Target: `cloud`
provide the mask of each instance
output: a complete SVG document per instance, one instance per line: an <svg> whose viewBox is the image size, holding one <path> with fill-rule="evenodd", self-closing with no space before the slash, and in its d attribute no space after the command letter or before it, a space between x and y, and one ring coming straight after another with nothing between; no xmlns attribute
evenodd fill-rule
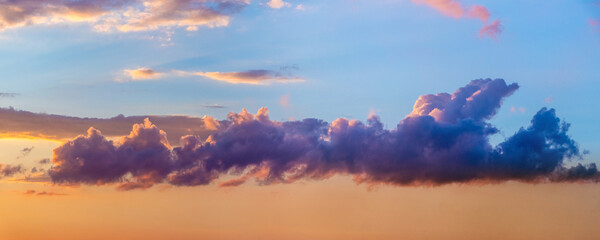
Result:
<svg viewBox="0 0 600 240"><path fill-rule="evenodd" d="M290 103L290 95L288 94L281 96L279 102L280 105L284 107L289 107Z"/></svg>
<svg viewBox="0 0 600 240"><path fill-rule="evenodd" d="M45 158L40 160L37 162L40 164L48 164L50 163L50 159L49 158Z"/></svg>
<svg viewBox="0 0 600 240"><path fill-rule="evenodd" d="M14 175L15 174L20 173L24 171L24 168L20 165L12 166L14 165L4 165L0 164L0 179L4 177L9 177Z"/></svg>
<svg viewBox="0 0 600 240"><path fill-rule="evenodd" d="M469 7L464 6L462 3L456 0L412 0L413 3L418 4L423 4L433 8L445 15L454 18L475 18L481 20L485 24L483 28L479 30L479 35L483 37L487 36L496 39L498 35L502 32L501 28L500 19L498 19L488 24L490 16L490 12L486 7L478 5L473 5Z"/></svg>
<svg viewBox="0 0 600 240"><path fill-rule="evenodd" d="M493 39L497 39L497 37L502 31L502 25L501 25L499 20L496 20L491 23L486 25L480 29L479 34L480 37L484 37L487 36Z"/></svg>
<svg viewBox="0 0 600 240"><path fill-rule="evenodd" d="M32 195L39 196L64 196L68 194L43 191L28 190L23 193L23 194L29 196L34 196Z"/></svg>
<svg viewBox="0 0 600 240"><path fill-rule="evenodd" d="M199 76L201 77L233 84L241 84L266 85L275 82L283 83L286 82L302 82L304 79L292 75L287 66L278 71L267 70L261 69L244 71L240 72L211 72L191 71L173 70L169 72L161 72L148 68L141 68L132 70L128 69L124 70L126 77L125 79L116 79L117 82L139 81L163 78L168 77L182 77Z"/></svg>
<svg viewBox="0 0 600 240"><path fill-rule="evenodd" d="M20 94L14 93L1 93L0 91L0 98L10 98L18 96Z"/></svg>
<svg viewBox="0 0 600 240"><path fill-rule="evenodd" d="M139 68L137 69L128 69L124 70L124 72L130 79L135 80L145 80L161 78L163 74L151 69L147 68Z"/></svg>
<svg viewBox="0 0 600 240"><path fill-rule="evenodd" d="M216 104L212 104L210 105L203 105L203 107L208 108L217 109L221 109L226 107L224 105Z"/></svg>
<svg viewBox="0 0 600 240"><path fill-rule="evenodd" d="M212 131L205 128L204 121L201 117L185 116L126 116L121 115L111 118L81 118L50 114L36 113L8 108L0 108L0 138L12 137L27 138L38 138L61 141L73 138L84 132L91 126L101 130L108 137L118 137L128 133L132 125L136 123L143 122L145 118L148 118L169 133L168 137L170 142L177 144L182 136L191 135L195 135L205 139Z"/></svg>
<svg viewBox="0 0 600 240"><path fill-rule="evenodd" d="M291 6L291 4L282 0L270 0L267 4L270 8L279 9L283 7L287 7Z"/></svg>
<svg viewBox="0 0 600 240"><path fill-rule="evenodd" d="M265 85L274 82L284 83L289 82L301 82L305 80L299 77L291 76L287 75L281 72L266 70L248 70L250 71L238 72L200 72L190 73L193 75L202 76L214 80L221 81L234 84L244 84Z"/></svg>
<svg viewBox="0 0 600 240"><path fill-rule="evenodd" d="M40 169L34 172L32 168L31 173L24 176L19 177L8 180L10 181L24 183L44 183L44 184L52 182L50 177L47 172L42 169Z"/></svg>
<svg viewBox="0 0 600 240"><path fill-rule="evenodd" d="M371 115L366 123L340 118L330 123L317 119L281 122L269 120L267 108L262 108L254 115L244 109L239 113L230 113L214 133L204 141L195 136L184 136L182 146L171 147L162 131L148 121L134 126L131 132L117 143L110 141L96 129L90 128L86 134L69 141L55 149L52 159L53 166L49 172L53 182L63 184L117 184L120 190L147 188L159 183L166 183L177 186L207 185L218 181L220 176L229 174L241 177L220 183L224 187L238 186L253 178L260 184L289 183L301 180L321 180L338 174L353 175L356 183L404 185L439 185L453 183L518 181L529 182L563 182L586 181L596 182L600 180L595 164L566 167L565 159L577 160L583 158L577 145L567 134L570 125L559 120L554 109L541 108L534 116L529 125L495 146L490 145L489 138L499 132L489 121L497 112L504 100L520 87L515 83L507 85L503 79L478 79L450 94L446 93L423 95L416 101L413 111L393 129L387 130L376 115Z"/></svg>
<svg viewBox="0 0 600 240"><path fill-rule="evenodd" d="M190 30L197 30L200 26L211 27L218 27L227 26L230 21L230 15L237 12L250 3L249 0L119 0L84 0L78 1L62 0L33 1L29 0L15 0L2 3L3 7L0 11L0 30L41 24L67 23L86 22L92 25L95 30L104 32L117 31L127 32L153 30L168 27L180 27Z"/></svg>

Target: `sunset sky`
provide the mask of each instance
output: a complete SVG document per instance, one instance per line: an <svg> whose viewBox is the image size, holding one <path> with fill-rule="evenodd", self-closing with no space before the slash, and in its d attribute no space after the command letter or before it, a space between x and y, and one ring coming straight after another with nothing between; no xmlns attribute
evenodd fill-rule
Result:
<svg viewBox="0 0 600 240"><path fill-rule="evenodd" d="M0 240L50 239L450 239L600 239L600 175L595 164L600 164L600 110L600 1L390 0L0 0L0 209Z"/></svg>

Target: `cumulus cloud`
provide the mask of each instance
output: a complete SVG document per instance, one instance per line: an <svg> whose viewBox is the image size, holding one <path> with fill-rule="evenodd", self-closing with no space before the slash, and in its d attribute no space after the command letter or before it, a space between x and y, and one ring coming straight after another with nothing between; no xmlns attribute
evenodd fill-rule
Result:
<svg viewBox="0 0 600 240"><path fill-rule="evenodd" d="M109 140L93 127L89 129L87 135L80 136L56 148L52 158L53 166L49 172L53 182L64 184L117 184L120 190L147 188L159 183L183 186L207 185L218 181L220 176L229 174L241 177L219 183L223 187L238 186L253 178L260 184L289 183L301 180L316 180L328 178L336 174L353 175L356 183L406 185L438 185L452 183L517 181L530 182L548 182L599 181L600 177L594 164L569 167L564 162L568 159L577 160L583 158L577 145L567 134L570 125L558 119L554 109L541 108L533 117L530 126L523 128L496 146L490 144L489 137L500 132L489 121L497 112L504 100L520 87L515 83L507 85L503 79L482 79L473 81L451 94L446 93L423 95L416 101L413 111L393 129L387 130L376 115L371 115L366 123L341 118L330 123L317 119L281 122L269 120L267 108L260 108L255 115L245 110L239 113L230 113L213 134L204 140L192 135L183 137L181 146L171 148L163 131L148 121L134 126L131 132L117 143Z"/></svg>
<svg viewBox="0 0 600 240"><path fill-rule="evenodd" d="M249 4L249 0L125 0L82 0L78 1L64 0L47 0L43 1L21 0L14 0L8 1L4 0L0 9L0 30L31 25L44 24L83 22L88 22L98 31L137 31L152 30L164 27L182 27L189 30L195 30L200 26L213 27L227 26L230 21L230 15L237 12Z"/></svg>
<svg viewBox="0 0 600 240"><path fill-rule="evenodd" d="M213 131L207 129L204 124L205 120L200 117L186 116L126 116L121 115L111 118L83 118L49 114L36 113L8 108L0 108L0 137L40 138L61 141L73 138L83 133L91 126L101 130L108 137L118 137L128 133L132 125L136 123L143 122L145 118L148 118L160 126L169 133L168 138L171 143L177 144L182 136L191 135L196 135L205 138Z"/></svg>
<svg viewBox="0 0 600 240"><path fill-rule="evenodd" d="M502 33L500 18L488 24L490 16L490 12L486 7L479 5L465 6L460 2L456 0L411 0L417 4L423 4L433 8L445 15L454 18L475 18L481 20L485 25L480 29L479 34L482 38L486 36L491 38L496 39L498 35Z"/></svg>

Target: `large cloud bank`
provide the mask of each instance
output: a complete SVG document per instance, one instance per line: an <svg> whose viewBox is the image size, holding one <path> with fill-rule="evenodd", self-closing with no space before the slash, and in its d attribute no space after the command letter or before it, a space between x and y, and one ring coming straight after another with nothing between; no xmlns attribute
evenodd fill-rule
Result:
<svg viewBox="0 0 600 240"><path fill-rule="evenodd" d="M90 128L86 134L69 141L55 149L52 160L53 166L49 172L53 182L61 184L118 184L119 189L147 188L160 182L180 186L207 185L217 181L222 186L237 186L253 178L261 184L288 183L300 180L316 180L328 178L336 174L353 175L356 183L407 185L435 185L466 182L498 182L510 180L533 182L598 181L599 177L595 164L566 167L566 159L580 160L581 156L578 146L567 134L570 125L559 120L554 109L543 108L536 113L528 127L523 128L495 147L490 144L489 137L499 131L487 121L500 109L503 99L519 88L517 84L507 84L501 79L481 79L472 81L452 94L445 93L420 96L414 106L414 110L393 129L385 129L377 116L371 116L366 123L341 118L329 123L316 119L282 122L269 120L267 108L261 108L256 115L244 110L240 113L230 113L227 120L218 126L216 131L206 139L191 135L182 137L183 146L171 147L164 132L147 120L134 126L130 134L115 142L108 140L98 129ZM224 175L232 175L238 178L226 180L217 180Z"/></svg>

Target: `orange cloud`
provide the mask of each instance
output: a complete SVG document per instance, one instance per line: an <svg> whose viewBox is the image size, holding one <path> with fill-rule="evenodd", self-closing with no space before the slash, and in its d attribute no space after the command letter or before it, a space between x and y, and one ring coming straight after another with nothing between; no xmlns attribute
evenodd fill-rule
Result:
<svg viewBox="0 0 600 240"><path fill-rule="evenodd" d="M126 74L125 79L119 78L115 80L118 82L139 81L157 79L167 77L180 77L199 76L210 79L235 84L242 84L265 85L275 82L283 83L286 82L301 82L305 79L291 75L288 70L275 71L260 69L237 72L211 72L172 70L169 72L161 72L148 68L139 68L137 69L126 69L122 72Z"/></svg>
<svg viewBox="0 0 600 240"><path fill-rule="evenodd" d="M270 8L279 9L283 7L287 7L291 6L291 4L282 0L270 0L267 4Z"/></svg>
<svg viewBox="0 0 600 240"><path fill-rule="evenodd" d="M171 143L178 143L181 137L187 135L193 135L205 138L214 131L209 129L205 124L205 120L201 117L185 116L130 116L126 117L121 115L111 118L81 118L50 114L34 113L26 111L16 110L12 108L0 108L0 138L19 138L40 139L61 141L75 137L85 132L91 126L96 128L102 130L103 134L110 137L121 136L129 132L133 124L144 121L145 118L148 118L169 133L168 138Z"/></svg>
<svg viewBox="0 0 600 240"><path fill-rule="evenodd" d="M165 74L156 71L149 68L140 68L136 69L128 69L124 70L124 74L125 73L133 80L143 80L156 79L161 77Z"/></svg>
<svg viewBox="0 0 600 240"><path fill-rule="evenodd" d="M234 84L246 84L263 85L268 84L274 82L301 82L305 80L298 77L290 76L286 76L278 72L267 70L248 70L250 71L238 72L201 72L191 73L194 75L202 76L214 80L221 81Z"/></svg>
<svg viewBox="0 0 600 240"><path fill-rule="evenodd" d="M41 191L31 190L31 189L26 191L22 194L29 196L64 196L68 194L43 191L39 192Z"/></svg>

